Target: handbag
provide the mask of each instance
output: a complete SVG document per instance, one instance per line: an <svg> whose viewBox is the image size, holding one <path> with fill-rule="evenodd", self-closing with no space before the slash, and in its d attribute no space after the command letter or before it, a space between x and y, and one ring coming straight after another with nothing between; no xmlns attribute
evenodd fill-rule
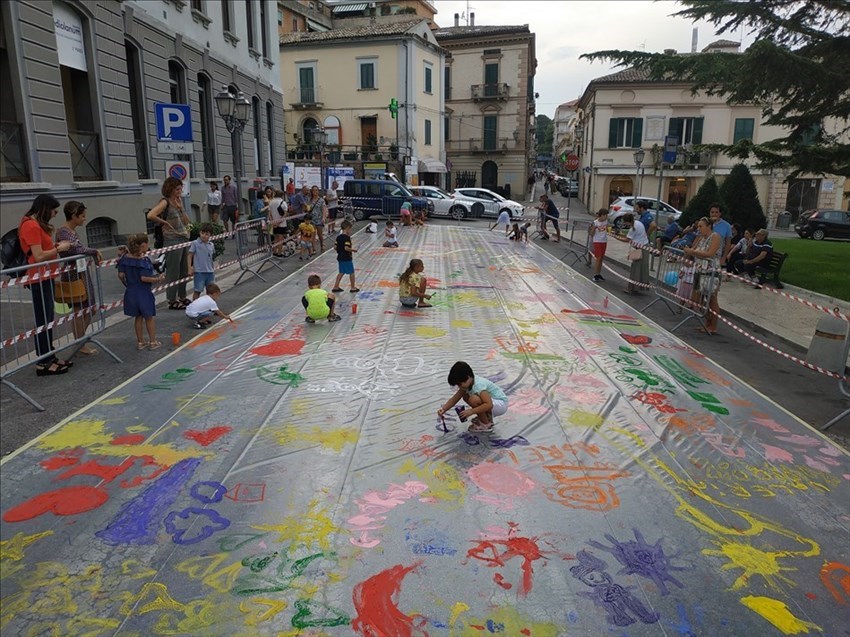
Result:
<svg viewBox="0 0 850 637"><path fill-rule="evenodd" d="M55 281L54 291L55 301L66 304L71 303L79 303L88 299L88 293L86 283L82 277L77 279L66 281L59 280Z"/></svg>
<svg viewBox="0 0 850 637"><path fill-rule="evenodd" d="M639 248L635 247L630 247L628 254L628 259L631 261L640 261L643 255L643 251Z"/></svg>

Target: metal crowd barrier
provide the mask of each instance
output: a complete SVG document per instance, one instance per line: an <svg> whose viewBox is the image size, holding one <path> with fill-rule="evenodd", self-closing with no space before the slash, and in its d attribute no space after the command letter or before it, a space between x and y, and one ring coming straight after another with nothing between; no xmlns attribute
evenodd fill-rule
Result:
<svg viewBox="0 0 850 637"><path fill-rule="evenodd" d="M721 271L711 272L700 272L698 263L686 258L682 250L665 246L659 258L655 274L654 288L656 297L640 311L643 312L659 301L663 302L672 313L684 313L685 317L669 331L673 332L692 318L696 318L705 328L705 320L709 312L708 302L712 295L717 292L720 284Z"/></svg>
<svg viewBox="0 0 850 637"><path fill-rule="evenodd" d="M44 412L44 407L8 379L16 373L70 348L75 348L71 356L87 343L94 343L118 363L123 362L119 357L96 338L106 328L106 314L101 277L101 269L94 258L89 256L75 256L0 271L0 380L37 409Z"/></svg>
<svg viewBox="0 0 850 637"><path fill-rule="evenodd" d="M242 271L233 286L237 285L247 273L257 277L262 281L266 281L259 273L266 264L270 264L282 271L281 266L274 261L273 252L273 244L267 233L267 222L261 219L238 222L235 226L236 255L239 266Z"/></svg>
<svg viewBox="0 0 850 637"><path fill-rule="evenodd" d="M587 266L591 266L591 257L592 253L591 244L592 239L589 230L592 225L592 221L575 219L570 224L568 220L565 225L570 225L569 242L569 247L567 253L562 256L560 260L565 261L568 257L572 257L572 261L568 264L572 266L581 260L585 260Z"/></svg>

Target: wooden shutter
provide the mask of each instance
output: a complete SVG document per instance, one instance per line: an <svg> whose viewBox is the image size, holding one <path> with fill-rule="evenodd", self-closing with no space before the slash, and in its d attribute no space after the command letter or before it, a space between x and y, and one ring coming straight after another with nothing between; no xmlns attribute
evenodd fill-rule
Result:
<svg viewBox="0 0 850 637"><path fill-rule="evenodd" d="M637 148L641 146L642 140L642 128L643 122L642 118L635 118L633 121L632 142L631 145L633 148Z"/></svg>
<svg viewBox="0 0 850 637"><path fill-rule="evenodd" d="M617 130L618 126L619 118L611 118L609 122L609 133L608 148L617 148Z"/></svg>
<svg viewBox="0 0 850 637"><path fill-rule="evenodd" d="M703 131L704 118L700 117L701 118L693 118L693 129L691 139L691 143L696 144L701 144Z"/></svg>

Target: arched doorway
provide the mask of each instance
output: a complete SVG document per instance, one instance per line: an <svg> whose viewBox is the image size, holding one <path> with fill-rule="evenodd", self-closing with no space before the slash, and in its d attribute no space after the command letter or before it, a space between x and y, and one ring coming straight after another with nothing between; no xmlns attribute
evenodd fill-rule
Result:
<svg viewBox="0 0 850 637"><path fill-rule="evenodd" d="M483 163L482 168L482 187L491 190L495 192L498 185L498 167L496 163L488 160Z"/></svg>
<svg viewBox="0 0 850 637"><path fill-rule="evenodd" d="M619 197L636 194L634 192L634 183L631 177L626 177L618 176L611 179L609 187L608 204L610 205L613 201Z"/></svg>

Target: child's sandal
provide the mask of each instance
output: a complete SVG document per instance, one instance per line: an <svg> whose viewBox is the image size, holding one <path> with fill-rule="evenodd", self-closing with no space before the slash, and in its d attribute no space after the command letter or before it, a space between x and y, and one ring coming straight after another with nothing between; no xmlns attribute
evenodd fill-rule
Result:
<svg viewBox="0 0 850 637"><path fill-rule="evenodd" d="M145 342L137 342L137 350L140 351L144 350L148 348L148 344Z"/></svg>
<svg viewBox="0 0 850 637"><path fill-rule="evenodd" d="M175 300L168 302L168 309L171 310L177 310L184 309L180 301L176 300Z"/></svg>
<svg viewBox="0 0 850 637"><path fill-rule="evenodd" d="M158 341L151 341L149 345L149 349L153 351L153 350L157 350L161 348L162 347L162 343Z"/></svg>

